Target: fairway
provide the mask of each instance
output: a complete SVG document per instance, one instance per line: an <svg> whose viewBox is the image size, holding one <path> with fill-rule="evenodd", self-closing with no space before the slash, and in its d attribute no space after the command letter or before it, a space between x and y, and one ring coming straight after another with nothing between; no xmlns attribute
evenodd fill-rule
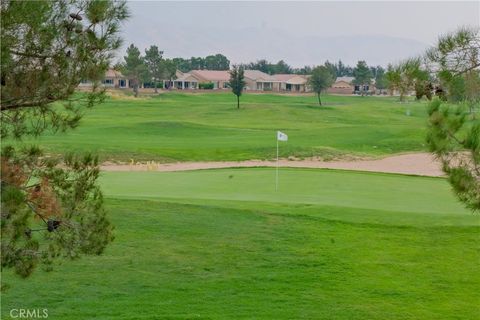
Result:
<svg viewBox="0 0 480 320"><path fill-rule="evenodd" d="M256 319L452 319L475 319L478 315L480 276L478 272L479 250L479 218L464 210L457 202L444 179L358 172L306 169L280 169L280 190L275 193L273 168L229 169L163 173L141 172L103 173L101 180L111 217L116 227L116 239L103 256L87 257L57 265L51 273L37 272L28 280L14 279L11 273L4 273L4 281L13 285L6 294L2 295L3 314L12 307L48 307L50 317L57 319Z"/></svg>
<svg viewBox="0 0 480 320"><path fill-rule="evenodd" d="M325 106L319 107L314 96L307 95L297 96L266 94L246 94L242 96L240 110L236 109L234 96L228 92L185 94L172 92L150 97L136 98L110 98L104 103L87 112L78 128L63 134L45 135L37 140L26 140L31 143L39 143L51 153L69 152L95 152L104 160L129 160L186 161L271 159L275 157L275 131L281 130L287 133L291 139L280 148L280 156L301 158L317 156L328 159L350 155L363 156L378 156L410 151L425 151L424 137L426 118L426 102L399 103L396 97L324 96ZM411 116L405 115L408 109Z"/></svg>

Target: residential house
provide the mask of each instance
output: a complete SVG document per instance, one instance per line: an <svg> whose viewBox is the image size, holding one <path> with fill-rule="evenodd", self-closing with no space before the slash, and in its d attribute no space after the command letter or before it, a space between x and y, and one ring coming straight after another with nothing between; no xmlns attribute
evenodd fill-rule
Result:
<svg viewBox="0 0 480 320"><path fill-rule="evenodd" d="M342 77L337 77L335 81L332 85L327 91L328 93L337 94L353 94L355 90L355 85L353 85L353 83L354 77L351 77L346 76Z"/></svg>
<svg viewBox="0 0 480 320"><path fill-rule="evenodd" d="M107 88L126 88L130 87L130 82L127 77L123 76L122 73L116 70L112 69L108 69L105 73L105 78L101 81L103 86ZM84 88L91 87L93 83L89 80L83 80L79 85L80 88Z"/></svg>
<svg viewBox="0 0 480 320"><path fill-rule="evenodd" d="M230 75L229 70L194 70L190 73L201 81L199 82L213 83L213 89L228 89L229 87Z"/></svg>
<svg viewBox="0 0 480 320"><path fill-rule="evenodd" d="M308 92L309 90L307 83L308 81L308 76L304 75L288 74L276 74L272 76L279 82L279 91L296 92Z"/></svg>
<svg viewBox="0 0 480 320"><path fill-rule="evenodd" d="M174 80L164 80L163 83L164 89L171 89L171 88L183 90L186 89L194 89L198 88L199 79L195 77L190 73L185 73L178 70L176 72L176 76Z"/></svg>
<svg viewBox="0 0 480 320"><path fill-rule="evenodd" d="M280 91L280 82L275 77L258 70L245 70L244 72L245 84L246 82L245 88L246 90L259 91Z"/></svg>
<svg viewBox="0 0 480 320"><path fill-rule="evenodd" d="M172 80L164 80L164 88L166 89L173 88L182 90L189 89L198 89L200 83L213 83L213 89L224 89L228 88L228 84L230 77L229 71L205 70L193 70L189 72L182 72L177 69L176 75L176 79Z"/></svg>
<svg viewBox="0 0 480 320"><path fill-rule="evenodd" d="M355 85L353 82L355 77L344 76L342 77L337 77L336 80L328 90L327 88L327 92L333 94L353 94L362 91L361 85ZM376 88L375 87L375 81L373 80L371 84L363 86L363 92L375 92Z"/></svg>

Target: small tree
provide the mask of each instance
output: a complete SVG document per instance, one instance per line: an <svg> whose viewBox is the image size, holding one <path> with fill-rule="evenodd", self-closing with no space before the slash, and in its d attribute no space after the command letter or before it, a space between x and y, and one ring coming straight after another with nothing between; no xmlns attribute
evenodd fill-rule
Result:
<svg viewBox="0 0 480 320"><path fill-rule="evenodd" d="M144 58L147 69L149 76L153 82L154 86L155 93L158 93L157 84L165 75L164 66L162 55L164 51L160 51L157 46L153 45L149 47L151 48L145 50L145 58Z"/></svg>
<svg viewBox="0 0 480 320"><path fill-rule="evenodd" d="M148 70L143 57L141 57L141 54L138 48L132 44L126 49L126 56L124 56L125 63L122 66L123 73L129 78L130 83L133 87L133 91L136 98L138 95L138 90L143 80L146 80L148 77Z"/></svg>
<svg viewBox="0 0 480 320"><path fill-rule="evenodd" d="M232 92L236 95L237 99L237 107L239 110L240 106L240 97L245 86L244 74L244 70L243 67L240 67L236 65L235 64L230 72L230 79L229 84L232 89Z"/></svg>
<svg viewBox="0 0 480 320"><path fill-rule="evenodd" d="M391 90L398 90L400 95L400 101L404 102L406 94L415 89L417 94L421 93L420 98L425 94L430 95L425 91L428 85L428 81L429 77L428 72L421 68L421 58L412 58L403 61L393 66L389 65L386 76Z"/></svg>
<svg viewBox="0 0 480 320"><path fill-rule="evenodd" d="M427 57L432 64L436 65L438 77L447 83L447 97L451 104L442 103L439 99L431 103L428 111L429 115L429 124L427 140L431 152L441 161L443 170L447 174L449 182L458 198L465 203L466 207L474 211L480 211L480 121L473 111L479 106L478 90L480 61L480 30L463 28L454 33L441 37L436 47L427 52ZM460 86L463 90L452 90L453 83ZM461 84L457 81L461 79Z"/></svg>
<svg viewBox="0 0 480 320"><path fill-rule="evenodd" d="M359 86L360 88L361 95L363 96L365 92L364 90L365 86L369 85L371 84L371 80L373 76L371 70L365 61L358 61L357 65L353 71L354 80L353 81L354 84Z"/></svg>
<svg viewBox="0 0 480 320"><path fill-rule="evenodd" d="M330 87L333 84L334 80L330 69L325 66L319 66L314 68L310 77L308 80L308 84L311 88L317 95L319 105L322 106L321 96L320 98L321 93Z"/></svg>

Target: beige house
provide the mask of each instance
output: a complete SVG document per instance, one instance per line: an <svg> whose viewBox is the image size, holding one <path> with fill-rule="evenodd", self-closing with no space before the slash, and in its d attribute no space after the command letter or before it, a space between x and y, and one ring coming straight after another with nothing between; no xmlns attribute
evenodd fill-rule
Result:
<svg viewBox="0 0 480 320"><path fill-rule="evenodd" d="M345 77L337 77L335 82L327 91L328 93L337 94L354 94L359 92L363 90L365 92L375 92L376 90L374 79L371 84L367 85L363 85L362 89L360 85L353 84L354 77L343 76Z"/></svg>
<svg viewBox="0 0 480 320"><path fill-rule="evenodd" d="M304 75L288 74L276 74L272 76L280 83L279 91L296 92L308 92L309 90L307 83L308 81L308 76Z"/></svg>
<svg viewBox="0 0 480 320"><path fill-rule="evenodd" d="M259 91L280 91L280 82L272 76L261 71L257 70L244 70L245 84L246 82L245 88L246 90Z"/></svg>
<svg viewBox="0 0 480 320"><path fill-rule="evenodd" d="M173 88L182 90L189 89L197 89L200 83L213 83L213 89L229 89L230 74L228 70L223 71L209 70L194 70L184 73L177 70L176 79L172 81L164 81L164 88ZM257 70L244 70L244 78L246 83L245 90L262 91L281 91L281 81L272 76Z"/></svg>
<svg viewBox="0 0 480 320"><path fill-rule="evenodd" d="M198 87L199 79L195 77L190 73L184 73L178 70L176 72L176 76L174 80L165 80L163 81L163 85L164 89L178 89L182 90L189 89L197 89Z"/></svg>
<svg viewBox="0 0 480 320"><path fill-rule="evenodd" d="M335 82L332 85L327 91L328 93L337 94L353 94L355 90L355 86L353 84L354 77L350 77L344 76L346 77L337 77Z"/></svg>
<svg viewBox="0 0 480 320"><path fill-rule="evenodd" d="M308 81L309 75L285 74L280 74L270 75L258 70L244 70L245 90L254 91L291 92L303 93L311 91L308 85ZM213 83L213 89L225 89L229 88L230 74L228 70L223 71L205 70L193 70L189 72L183 72L177 71L175 80L164 80L164 89L172 88L181 90L198 89L200 83ZM338 77L334 83L326 92L333 94L354 94L362 91L359 85L353 85L354 77L346 77ZM363 85L363 91L368 92L375 92L375 84Z"/></svg>
<svg viewBox="0 0 480 320"><path fill-rule="evenodd" d="M167 89L173 88L182 90L189 89L198 89L200 83L213 83L213 89L224 89L228 88L228 84L230 77L229 71L203 70L193 70L189 72L182 72L177 69L176 75L176 79L172 80L164 80L164 88Z"/></svg>
<svg viewBox="0 0 480 320"><path fill-rule="evenodd" d="M122 75L122 73L116 70L112 69L108 69L105 74L104 78L101 82L103 87L110 88L128 88L130 84L128 78ZM85 88L90 87L92 86L92 82L88 80L81 81L79 85L80 88Z"/></svg>
<svg viewBox="0 0 480 320"><path fill-rule="evenodd" d="M225 89L229 88L230 74L228 70L219 71L213 70L192 70L191 74L201 80L199 82L204 82L213 83L215 89Z"/></svg>

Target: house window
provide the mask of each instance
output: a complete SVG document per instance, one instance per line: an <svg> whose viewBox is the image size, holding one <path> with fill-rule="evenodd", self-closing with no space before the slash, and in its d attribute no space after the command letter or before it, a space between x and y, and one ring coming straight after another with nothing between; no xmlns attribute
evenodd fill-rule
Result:
<svg viewBox="0 0 480 320"><path fill-rule="evenodd" d="M257 85L257 90L263 90L263 84L260 82L258 82Z"/></svg>
<svg viewBox="0 0 480 320"><path fill-rule="evenodd" d="M118 81L119 87L126 87L126 80L122 79L121 79Z"/></svg>
<svg viewBox="0 0 480 320"><path fill-rule="evenodd" d="M105 79L101 82L105 85L113 85L113 79Z"/></svg>
<svg viewBox="0 0 480 320"><path fill-rule="evenodd" d="M229 82L224 82L223 85L224 90L225 89L230 88L230 86Z"/></svg>
<svg viewBox="0 0 480 320"><path fill-rule="evenodd" d="M264 82L266 83L263 83L263 90L272 90L272 83L268 82Z"/></svg>

